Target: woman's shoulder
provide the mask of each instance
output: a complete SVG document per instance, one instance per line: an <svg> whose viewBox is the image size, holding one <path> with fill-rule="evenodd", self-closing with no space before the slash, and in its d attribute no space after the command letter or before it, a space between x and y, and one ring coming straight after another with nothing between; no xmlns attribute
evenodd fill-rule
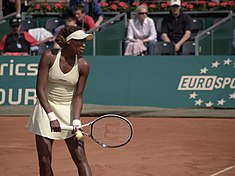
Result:
<svg viewBox="0 0 235 176"><path fill-rule="evenodd" d="M57 55L59 50L57 49L48 49L44 51L41 57L41 60L46 60L51 63L51 61L54 61L56 57L56 55Z"/></svg>
<svg viewBox="0 0 235 176"><path fill-rule="evenodd" d="M58 54L59 50L60 49L56 49L52 48L53 49L48 49L44 51L43 55L49 57L54 57Z"/></svg>
<svg viewBox="0 0 235 176"><path fill-rule="evenodd" d="M89 67L90 66L89 62L85 57L81 56L82 57L78 58L78 61L79 67Z"/></svg>
<svg viewBox="0 0 235 176"><path fill-rule="evenodd" d="M88 60L84 57L83 56L79 56L81 57L78 57L78 63L81 64L89 64Z"/></svg>
<svg viewBox="0 0 235 176"><path fill-rule="evenodd" d="M81 72L89 72L90 68L90 65L87 59L83 57L79 57L81 58L78 58L78 63L80 71Z"/></svg>
<svg viewBox="0 0 235 176"><path fill-rule="evenodd" d="M59 50L57 49L46 49L48 50L44 51L41 57L40 61L42 64L49 65L51 67L53 64L56 58L57 54Z"/></svg>

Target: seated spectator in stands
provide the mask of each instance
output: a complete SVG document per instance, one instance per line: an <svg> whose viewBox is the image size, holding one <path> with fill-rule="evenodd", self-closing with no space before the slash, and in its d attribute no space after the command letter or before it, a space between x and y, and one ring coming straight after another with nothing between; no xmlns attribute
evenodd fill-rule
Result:
<svg viewBox="0 0 235 176"><path fill-rule="evenodd" d="M27 32L23 31L20 31L20 27L21 19L19 18L13 17L9 22L11 28L11 32L3 37L1 41L0 42L0 50L4 52L3 53L2 55L15 56L25 56L30 54L30 47L38 45L39 43L36 39Z"/></svg>
<svg viewBox="0 0 235 176"><path fill-rule="evenodd" d="M63 21L64 21L64 24L59 26L55 29L55 32L56 36L61 34L63 31L65 27L72 26L77 26L76 22L76 18L71 16L66 17Z"/></svg>
<svg viewBox="0 0 235 176"><path fill-rule="evenodd" d="M188 40L190 39L191 33L192 20L190 16L189 15L182 12L181 9L181 1L179 0L171 0L170 5L171 5L170 10L170 14L165 17L164 18L162 24L162 32L161 39L166 42L174 42L175 44L176 52L179 53L180 53L182 49L182 45Z"/></svg>
<svg viewBox="0 0 235 176"><path fill-rule="evenodd" d="M100 7L98 3L98 0L70 0L70 9L71 15L74 14L75 8L75 7L79 5L83 5L85 7L85 11L86 15L88 15L92 17L96 22L95 21L96 26L98 26L102 23L104 19L104 15L101 8Z"/></svg>
<svg viewBox="0 0 235 176"><path fill-rule="evenodd" d="M85 7L82 5L78 5L80 6L75 7L74 12L74 16L76 20L77 26L81 27L83 29L81 30L87 31L92 29L96 27L94 20L91 16L85 14Z"/></svg>
<svg viewBox="0 0 235 176"><path fill-rule="evenodd" d="M17 17L13 17L9 22L11 28L11 32L8 34L4 36L0 42L0 50L4 52L3 53L2 55L16 56L21 56L30 55L30 51L37 52L39 43L53 42L55 38L54 37L51 33L44 28L38 28L30 29L29 32L25 31L21 31L20 25L21 21L21 19Z"/></svg>
<svg viewBox="0 0 235 176"><path fill-rule="evenodd" d="M157 38L157 33L155 27L155 25L153 19L149 18L147 15L148 10L146 6L142 5L141 5L136 8L136 16L132 19L130 19L128 27L127 36L127 40L128 38L127 44L124 55L144 55L144 54L147 49L147 55L154 55L155 50L155 46L157 41L156 36Z"/></svg>
<svg viewBox="0 0 235 176"><path fill-rule="evenodd" d="M76 22L76 18L72 17L68 16L70 17L66 17L64 20L64 24L61 29L60 25L58 28L60 28L59 33L58 31L57 35L61 35L65 28L71 26L77 26ZM54 48L59 49L60 47L55 41L54 44Z"/></svg>

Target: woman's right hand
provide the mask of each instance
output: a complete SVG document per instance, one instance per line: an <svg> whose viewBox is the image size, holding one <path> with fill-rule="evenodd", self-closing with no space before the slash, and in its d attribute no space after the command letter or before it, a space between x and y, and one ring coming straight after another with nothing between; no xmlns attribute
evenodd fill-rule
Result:
<svg viewBox="0 0 235 176"><path fill-rule="evenodd" d="M50 111L47 115L50 122L51 132L61 132L61 129L60 124L58 120L58 118L55 113L51 111L51 113Z"/></svg>
<svg viewBox="0 0 235 176"><path fill-rule="evenodd" d="M52 120L54 121L50 121L51 132L61 132L61 129L60 124L58 120Z"/></svg>

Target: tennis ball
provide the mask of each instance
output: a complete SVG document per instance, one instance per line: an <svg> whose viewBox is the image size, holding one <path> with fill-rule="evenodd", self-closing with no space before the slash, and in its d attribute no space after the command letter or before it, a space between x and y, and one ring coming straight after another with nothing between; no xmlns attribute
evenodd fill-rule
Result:
<svg viewBox="0 0 235 176"><path fill-rule="evenodd" d="M79 130L75 132L75 136L77 140L81 140L79 139L83 138L83 135L81 131Z"/></svg>

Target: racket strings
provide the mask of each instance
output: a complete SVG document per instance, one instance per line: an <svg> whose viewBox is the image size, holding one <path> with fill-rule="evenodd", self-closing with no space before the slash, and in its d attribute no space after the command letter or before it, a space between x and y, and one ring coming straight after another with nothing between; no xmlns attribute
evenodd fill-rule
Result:
<svg viewBox="0 0 235 176"><path fill-rule="evenodd" d="M132 129L130 124L126 121L123 119L115 117L108 117L110 118L105 118L101 119L95 123L92 129L92 134L94 139L100 143L112 147L122 145L129 141L131 137L132 133Z"/></svg>

